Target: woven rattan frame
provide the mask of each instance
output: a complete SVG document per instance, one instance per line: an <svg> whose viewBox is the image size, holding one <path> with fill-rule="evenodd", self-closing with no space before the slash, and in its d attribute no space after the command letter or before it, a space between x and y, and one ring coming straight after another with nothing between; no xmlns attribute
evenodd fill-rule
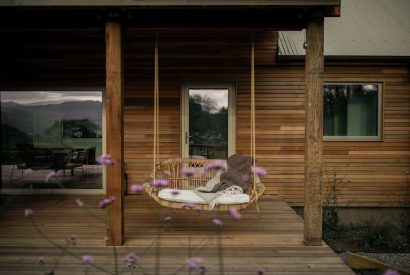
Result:
<svg viewBox="0 0 410 275"><path fill-rule="evenodd" d="M164 200L158 197L158 193L161 189L166 188L185 190L192 190L200 186L205 186L208 181L215 175L216 170L207 170L206 165L214 161L209 159L199 159L177 158L162 161L157 163L154 176L154 170L151 175L151 179L144 184L144 188L147 194L159 204L165 207L179 209L181 208L181 203ZM263 193L265 188L257 176L255 188L252 187L251 191L249 192L250 200L248 203L221 205L217 205L212 210L226 211L233 207L238 210L247 208L247 207L256 202ZM153 178L158 179L164 179L168 180L168 185L165 187L158 187L152 186L151 182ZM191 177L183 177L180 170L184 168L194 168L195 174ZM196 204L195 210L209 210L209 204Z"/></svg>

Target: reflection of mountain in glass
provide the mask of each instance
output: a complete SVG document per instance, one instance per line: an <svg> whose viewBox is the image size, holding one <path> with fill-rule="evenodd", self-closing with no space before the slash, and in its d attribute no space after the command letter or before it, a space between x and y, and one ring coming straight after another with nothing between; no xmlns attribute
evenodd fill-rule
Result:
<svg viewBox="0 0 410 275"><path fill-rule="evenodd" d="M62 138L101 138L102 116L102 102L96 101L72 101L74 102L52 103L48 103L41 105L24 105L13 102L1 102L1 109L2 139L2 148L13 148L19 143L30 143L39 146L48 143L52 146L58 146L63 143Z"/></svg>
<svg viewBox="0 0 410 275"><path fill-rule="evenodd" d="M212 98L195 95L193 96L189 96L189 102L190 126L189 124L191 139L191 143L198 144L227 145L227 115L228 111L227 108L223 107L217 110L216 103Z"/></svg>

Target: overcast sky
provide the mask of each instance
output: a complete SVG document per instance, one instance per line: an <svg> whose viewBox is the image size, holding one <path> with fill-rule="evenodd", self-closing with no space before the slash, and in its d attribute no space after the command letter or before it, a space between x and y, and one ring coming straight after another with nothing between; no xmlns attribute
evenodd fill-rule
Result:
<svg viewBox="0 0 410 275"><path fill-rule="evenodd" d="M189 95L191 96L195 95L199 95L202 97L207 96L214 100L216 102L217 106L216 106L219 111L222 107L228 108L228 89L190 89L189 91Z"/></svg>
<svg viewBox="0 0 410 275"><path fill-rule="evenodd" d="M5 91L1 91L1 102L15 102L21 104L28 104L40 102L61 101L83 101L87 100L98 101L102 101L102 93L94 91L78 91L74 92L70 91L59 92L41 91L29 91L31 92L23 91L15 91L9 92Z"/></svg>

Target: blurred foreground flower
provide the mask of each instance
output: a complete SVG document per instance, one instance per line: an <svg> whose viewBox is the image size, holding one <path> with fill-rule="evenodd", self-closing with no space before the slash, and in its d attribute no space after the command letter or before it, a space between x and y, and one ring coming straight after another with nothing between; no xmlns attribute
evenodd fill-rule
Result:
<svg viewBox="0 0 410 275"><path fill-rule="evenodd" d="M203 262L202 258L198 257L190 257L186 262L187 268L190 270L194 270L198 269L202 266L202 262Z"/></svg>
<svg viewBox="0 0 410 275"><path fill-rule="evenodd" d="M176 196L180 194L182 192L178 189L173 189L172 191L171 189L171 194L174 196Z"/></svg>
<svg viewBox="0 0 410 275"><path fill-rule="evenodd" d="M152 185L155 187L163 187L168 185L168 180L162 179L155 179L152 181Z"/></svg>
<svg viewBox="0 0 410 275"><path fill-rule="evenodd" d="M131 191L135 193L138 193L143 191L144 189L143 185L139 184L134 184L132 185L131 186Z"/></svg>
<svg viewBox="0 0 410 275"><path fill-rule="evenodd" d="M98 156L96 159L97 163L101 164L102 165L110 165L114 164L115 161L113 160L111 155L107 154L105 154Z"/></svg>
<svg viewBox="0 0 410 275"><path fill-rule="evenodd" d="M237 220L241 219L241 215L239 211L238 210L234 208L230 208L229 211L232 217L236 220Z"/></svg>
<svg viewBox="0 0 410 275"><path fill-rule="evenodd" d="M190 177L194 176L195 172L196 171L192 168L182 168L181 171L181 175L184 177Z"/></svg>
<svg viewBox="0 0 410 275"><path fill-rule="evenodd" d="M227 167L225 163L221 161L215 161L213 162L212 162L207 165L206 166L206 170L227 170Z"/></svg>
<svg viewBox="0 0 410 275"><path fill-rule="evenodd" d="M113 202L116 198L117 197L113 196L109 198L106 198L100 201L99 203L99 207L103 209L112 204Z"/></svg>
<svg viewBox="0 0 410 275"><path fill-rule="evenodd" d="M382 274L385 275L399 275L401 274L397 271L393 269L388 269Z"/></svg>
<svg viewBox="0 0 410 275"><path fill-rule="evenodd" d="M256 270L258 275L264 275L265 273L264 269L260 268L257 268Z"/></svg>
<svg viewBox="0 0 410 275"><path fill-rule="evenodd" d="M83 257L82 255L82 260L85 265L88 266L93 262L93 257L89 255L84 255Z"/></svg>
<svg viewBox="0 0 410 275"><path fill-rule="evenodd" d="M223 223L220 219L214 218L213 221L214 224L218 226L222 226L223 224Z"/></svg>
<svg viewBox="0 0 410 275"><path fill-rule="evenodd" d="M59 172L51 171L53 172L49 172L46 177L45 180L46 184L47 183L52 179L61 175L60 174Z"/></svg>
<svg viewBox="0 0 410 275"><path fill-rule="evenodd" d="M259 176L259 177L263 177L267 175L267 171L264 168L260 167L253 167L252 170L252 172Z"/></svg>
<svg viewBox="0 0 410 275"><path fill-rule="evenodd" d="M32 209L26 208L24 212L25 213L25 217L31 218L33 214L33 213Z"/></svg>

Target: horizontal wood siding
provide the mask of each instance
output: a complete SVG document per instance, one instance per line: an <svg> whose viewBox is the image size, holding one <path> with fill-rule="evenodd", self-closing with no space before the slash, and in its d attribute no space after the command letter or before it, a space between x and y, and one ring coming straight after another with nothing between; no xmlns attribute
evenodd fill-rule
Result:
<svg viewBox="0 0 410 275"><path fill-rule="evenodd" d="M158 33L159 47L159 99L160 159L165 159L173 157L180 157L180 107L181 86L185 82L211 83L220 82L226 82L237 83L239 97L249 97L250 85L250 56L251 34L238 32L231 33L218 31L200 33L191 31L175 32ZM130 31L125 34L125 83L126 87L125 110L125 159L129 186L134 183L140 183L148 179L153 166L152 160L153 148L153 50L155 36L151 33L143 33ZM277 41L277 33L273 32L255 33L256 62L260 64L274 64L276 59ZM249 125L249 107L245 116L238 118L238 130L243 126L239 124ZM242 114L242 110L238 110L238 114ZM247 133L247 139L251 138Z"/></svg>
<svg viewBox="0 0 410 275"><path fill-rule="evenodd" d="M341 200L347 205L377 206L398 205L404 203L406 192L406 176L405 172L410 170L410 88L409 67L390 65L386 64L350 65L333 64L326 67L325 81L346 82L378 82L383 84L383 115L382 141L376 142L325 142L324 153L326 168L327 172L337 171L338 177L342 177L351 182L344 185ZM407 197L409 192L407 188Z"/></svg>
<svg viewBox="0 0 410 275"><path fill-rule="evenodd" d="M324 142L324 159L326 171L336 169L339 176L349 180L340 198L343 203L352 206L380 206L397 205L402 201L405 188L405 176L402 171L410 169L410 88L409 69L404 64L345 62L326 62L325 81L346 82L383 82L383 124L383 142ZM237 153L250 154L250 63L249 56L250 34L237 32L213 32L175 31L158 33L160 62L159 76L160 102L160 151L162 159L180 156L180 94L182 82L235 82L237 89ZM290 204L303 205L304 121L304 63L276 62L277 37L275 32L256 33L256 137L258 165L266 168L269 174L263 179L268 194L277 194ZM0 32L6 43L0 43L0 89L68 89L105 88L105 53L104 30L94 30L21 32L17 33ZM139 183L148 178L152 168L153 136L153 48L155 34L147 32L139 33L127 29L124 35L125 133L125 158L128 184Z"/></svg>

